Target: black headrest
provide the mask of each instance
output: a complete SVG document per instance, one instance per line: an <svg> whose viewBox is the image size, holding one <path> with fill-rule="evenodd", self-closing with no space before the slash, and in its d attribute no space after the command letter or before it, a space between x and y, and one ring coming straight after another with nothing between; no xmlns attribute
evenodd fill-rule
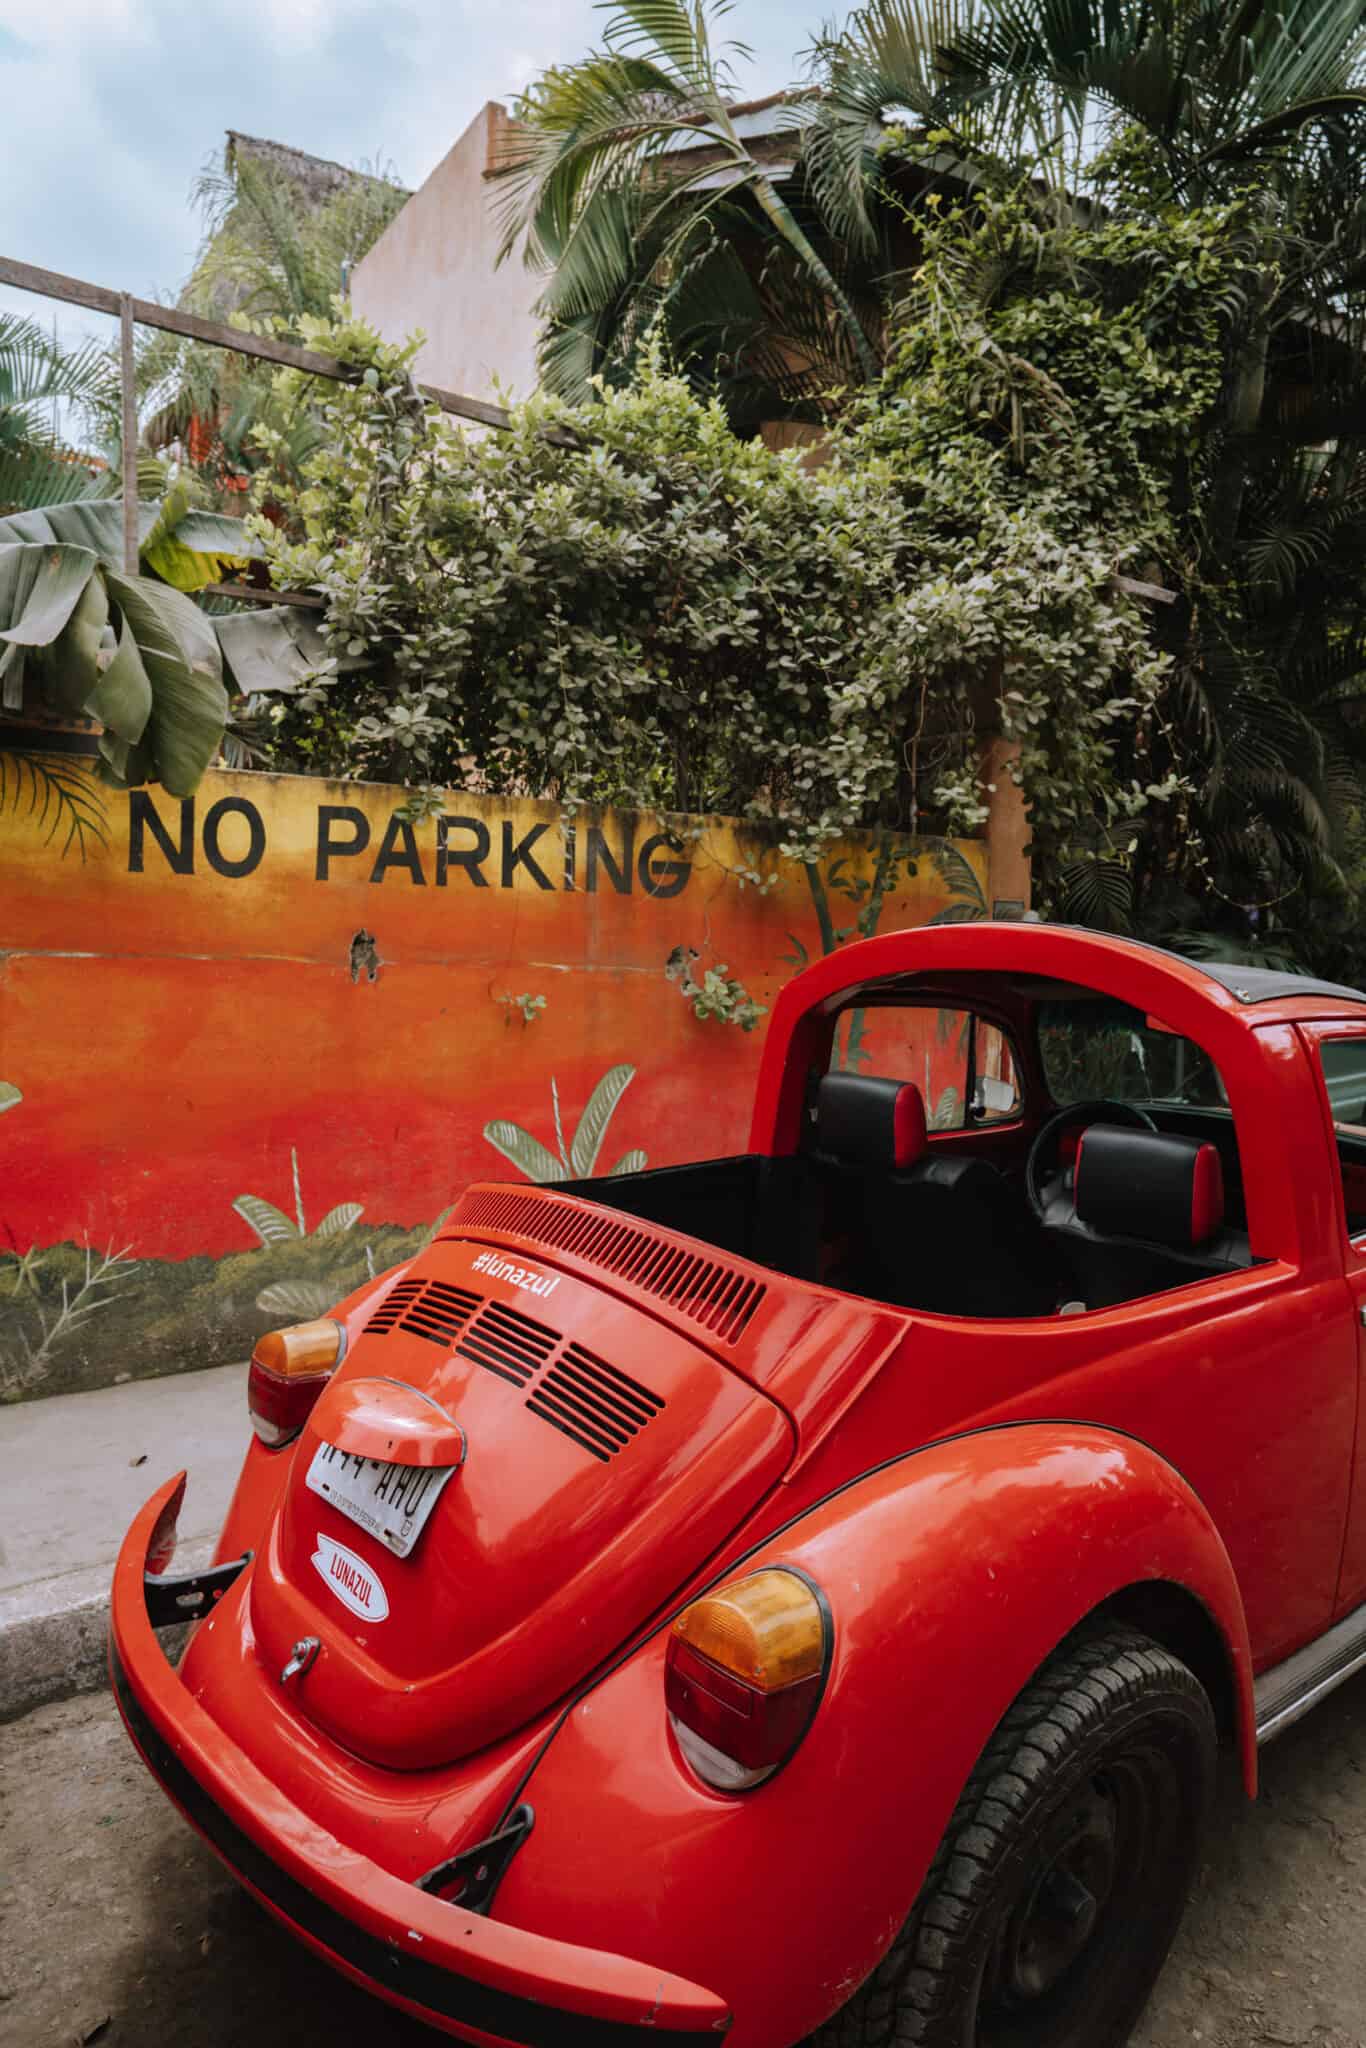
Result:
<svg viewBox="0 0 1366 2048"><path fill-rule="evenodd" d="M822 1077L817 1094L816 1145L820 1154L841 1163L870 1170L894 1170L912 1166L926 1150L927 1132L923 1099L916 1085L885 1078L833 1072Z"/></svg>
<svg viewBox="0 0 1366 2048"><path fill-rule="evenodd" d="M1096 1123L1084 1130L1076 1159L1074 1201L1077 1218L1099 1233L1129 1237L1183 1249L1202 1245L1220 1229L1225 1211L1221 1156L1212 1144L1185 1137Z"/></svg>

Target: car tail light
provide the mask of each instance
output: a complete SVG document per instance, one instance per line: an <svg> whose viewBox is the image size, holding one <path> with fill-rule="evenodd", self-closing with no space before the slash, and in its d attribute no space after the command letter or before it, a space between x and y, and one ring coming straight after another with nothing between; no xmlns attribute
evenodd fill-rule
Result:
<svg viewBox="0 0 1366 2048"><path fill-rule="evenodd" d="M699 1778L716 1789L742 1792L760 1783L787 1761L802 1740L819 1703L830 1662L833 1630L825 1598L809 1580L791 1569L773 1567L737 1581L699 1599L677 1617L671 1629L666 1660L666 1701L672 1727L684 1758Z"/></svg>
<svg viewBox="0 0 1366 2048"><path fill-rule="evenodd" d="M273 1448L287 1443L300 1431L316 1400L345 1352L345 1326L331 1319L321 1319L270 1332L259 1339L252 1353L248 1383L248 1406L254 1430L262 1442Z"/></svg>

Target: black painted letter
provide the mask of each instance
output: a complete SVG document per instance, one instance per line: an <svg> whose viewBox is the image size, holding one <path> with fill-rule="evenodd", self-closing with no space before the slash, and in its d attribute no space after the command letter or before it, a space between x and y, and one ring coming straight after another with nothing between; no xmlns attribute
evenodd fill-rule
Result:
<svg viewBox="0 0 1366 2048"><path fill-rule="evenodd" d="M692 873L691 862L676 859L656 862L654 857L662 848L676 854L684 852L683 842L673 834L652 835L641 847L637 870L642 888L650 896L661 899L677 896L685 887Z"/></svg>
<svg viewBox="0 0 1366 2048"><path fill-rule="evenodd" d="M589 892L596 893L599 861L606 870L615 891L621 894L630 893L635 829L635 818L622 819L622 860L619 866L607 845L605 837L600 828L590 826L587 834L586 887Z"/></svg>
<svg viewBox="0 0 1366 2048"><path fill-rule="evenodd" d="M329 879L332 858L357 856L367 848L370 837L369 821L360 809L350 806L320 805L318 809L315 878L324 882ZM353 828L349 842L334 837L333 825L347 823Z"/></svg>
<svg viewBox="0 0 1366 2048"><path fill-rule="evenodd" d="M195 802L193 797L183 798L180 808L180 836L178 848L173 842L147 791L141 788L129 791L129 839L128 872L144 872L144 833L148 828L164 856L170 871L179 874L192 874L194 870L194 836Z"/></svg>
<svg viewBox="0 0 1366 2048"><path fill-rule="evenodd" d="M437 818L436 883L438 887L445 887L449 867L463 868L474 887L485 888L491 886L482 871L482 864L488 857L490 849L490 834L487 826L482 820L472 817L443 814ZM452 850L449 846L449 833L458 830L473 834L474 845L468 848Z"/></svg>
<svg viewBox="0 0 1366 2048"><path fill-rule="evenodd" d="M502 826L501 886L506 889L514 886L515 871L520 866L524 867L540 889L550 891L553 885L536 863L531 851L535 841L549 829L546 823L536 824L514 845L514 826L511 820L504 819Z"/></svg>
<svg viewBox="0 0 1366 2048"><path fill-rule="evenodd" d="M370 877L371 884L381 882L390 867L400 867L407 871L412 882L417 885L425 885L425 879L411 821L395 812L391 817Z"/></svg>
<svg viewBox="0 0 1366 2048"><path fill-rule="evenodd" d="M261 861L266 845L266 835L264 825L256 806L248 800L228 796L216 802L207 813L203 827L203 844L205 856L210 866L217 873L233 879L251 874ZM222 821L231 814L242 817L248 825L249 841L245 854L235 860L223 855L220 849L219 838Z"/></svg>

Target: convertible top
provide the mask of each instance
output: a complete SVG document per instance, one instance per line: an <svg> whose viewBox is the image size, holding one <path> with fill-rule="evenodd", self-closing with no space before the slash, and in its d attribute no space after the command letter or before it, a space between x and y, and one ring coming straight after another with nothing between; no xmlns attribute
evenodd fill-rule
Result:
<svg viewBox="0 0 1366 2048"><path fill-rule="evenodd" d="M1182 961L1213 979L1245 1004L1304 997L1327 997L1366 1005L1366 992L1346 986L1283 970L1201 960L1178 954L1171 949L1152 946L1148 949Z"/></svg>

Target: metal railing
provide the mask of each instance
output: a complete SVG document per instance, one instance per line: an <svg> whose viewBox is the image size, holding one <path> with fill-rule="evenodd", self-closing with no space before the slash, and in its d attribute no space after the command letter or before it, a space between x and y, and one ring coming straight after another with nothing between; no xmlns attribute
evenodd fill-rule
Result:
<svg viewBox="0 0 1366 2048"><path fill-rule="evenodd" d="M13 259L0 257L0 284L116 317L120 322L123 530L124 560L126 573L137 574L139 559L137 465L138 426L134 369L133 328L143 325L334 381L357 382L363 372L325 355L213 321ZM420 393L451 415L491 428L507 430L511 420L506 408L431 385L419 384ZM318 604L322 601L306 593L260 592L245 584L222 589L220 593L253 602Z"/></svg>

